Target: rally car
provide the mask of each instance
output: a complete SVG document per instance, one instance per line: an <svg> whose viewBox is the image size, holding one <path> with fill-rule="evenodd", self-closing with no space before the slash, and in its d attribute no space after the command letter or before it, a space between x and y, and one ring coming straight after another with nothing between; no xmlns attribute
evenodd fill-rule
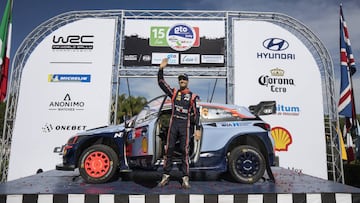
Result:
<svg viewBox="0 0 360 203"><path fill-rule="evenodd" d="M166 140L171 112L171 101L164 95L152 100L145 105L141 112L124 123L117 125L102 127L85 131L77 134L69 139L65 146L62 154L63 158L63 163L57 165L56 170L74 170L78 168L81 176L87 183L104 183L116 179L121 171L141 169L162 170ZM266 171L270 180L275 181L270 167L274 165L274 143L270 131L270 125L263 121L259 116L273 114L276 110L274 101L265 101L248 108L234 105L200 102L201 122L201 139L197 141L191 137L190 150L190 172L205 171L216 171L222 173L227 172L233 180L242 183L254 183L263 177ZM175 150L173 162L181 165L181 155L179 151Z"/></svg>

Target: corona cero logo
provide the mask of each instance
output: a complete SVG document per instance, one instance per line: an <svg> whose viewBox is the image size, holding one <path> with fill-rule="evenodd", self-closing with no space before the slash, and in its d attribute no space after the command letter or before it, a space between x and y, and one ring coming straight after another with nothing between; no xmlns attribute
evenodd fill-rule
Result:
<svg viewBox="0 0 360 203"><path fill-rule="evenodd" d="M267 49L273 51L281 51L285 50L289 47L289 43L286 40L278 38L270 38L263 41L263 46Z"/></svg>
<svg viewBox="0 0 360 203"><path fill-rule="evenodd" d="M285 71L282 69L278 68L274 68L270 70L271 76L267 75L261 75L258 79L258 83L261 85L269 88L271 92L278 93L285 93L289 90L286 89L291 86L295 86L295 83L293 78L288 78L284 77Z"/></svg>

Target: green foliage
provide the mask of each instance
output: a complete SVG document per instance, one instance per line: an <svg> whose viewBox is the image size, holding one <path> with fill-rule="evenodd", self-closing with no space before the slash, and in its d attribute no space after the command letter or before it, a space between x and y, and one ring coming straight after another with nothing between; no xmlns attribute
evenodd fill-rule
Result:
<svg viewBox="0 0 360 203"><path fill-rule="evenodd" d="M128 97L124 94L123 94L118 97L117 120L117 123L123 123L126 117L131 117L137 114L141 111L143 107L147 102L146 98L144 97L131 97L133 96Z"/></svg>

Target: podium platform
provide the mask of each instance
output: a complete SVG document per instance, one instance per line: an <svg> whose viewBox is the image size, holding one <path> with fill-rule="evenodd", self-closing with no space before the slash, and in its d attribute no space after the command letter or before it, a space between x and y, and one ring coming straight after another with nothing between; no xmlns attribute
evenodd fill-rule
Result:
<svg viewBox="0 0 360 203"><path fill-rule="evenodd" d="M88 184L84 182L77 171L72 172L52 170L0 184L0 203L224 203L322 203L354 203L360 202L360 188L350 186L318 178L304 174L300 174L280 167L272 167L276 182L272 182L265 179L254 184L242 184L233 182L224 178L207 174L197 174L191 177L191 188L187 190L181 188L180 179L175 173L174 177L167 186L160 188L156 186L161 177L160 172L146 171L135 171L128 175L128 178L121 179L105 184Z"/></svg>

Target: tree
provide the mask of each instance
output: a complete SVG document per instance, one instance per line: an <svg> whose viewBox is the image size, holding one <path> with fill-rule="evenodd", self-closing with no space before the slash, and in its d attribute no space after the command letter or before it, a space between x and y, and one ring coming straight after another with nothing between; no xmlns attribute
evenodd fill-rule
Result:
<svg viewBox="0 0 360 203"><path fill-rule="evenodd" d="M144 97L134 97L130 96L128 97L124 94L123 94L118 97L117 120L120 123L124 122L127 119L125 118L129 118L137 114L141 111L143 107L147 102L146 98Z"/></svg>

